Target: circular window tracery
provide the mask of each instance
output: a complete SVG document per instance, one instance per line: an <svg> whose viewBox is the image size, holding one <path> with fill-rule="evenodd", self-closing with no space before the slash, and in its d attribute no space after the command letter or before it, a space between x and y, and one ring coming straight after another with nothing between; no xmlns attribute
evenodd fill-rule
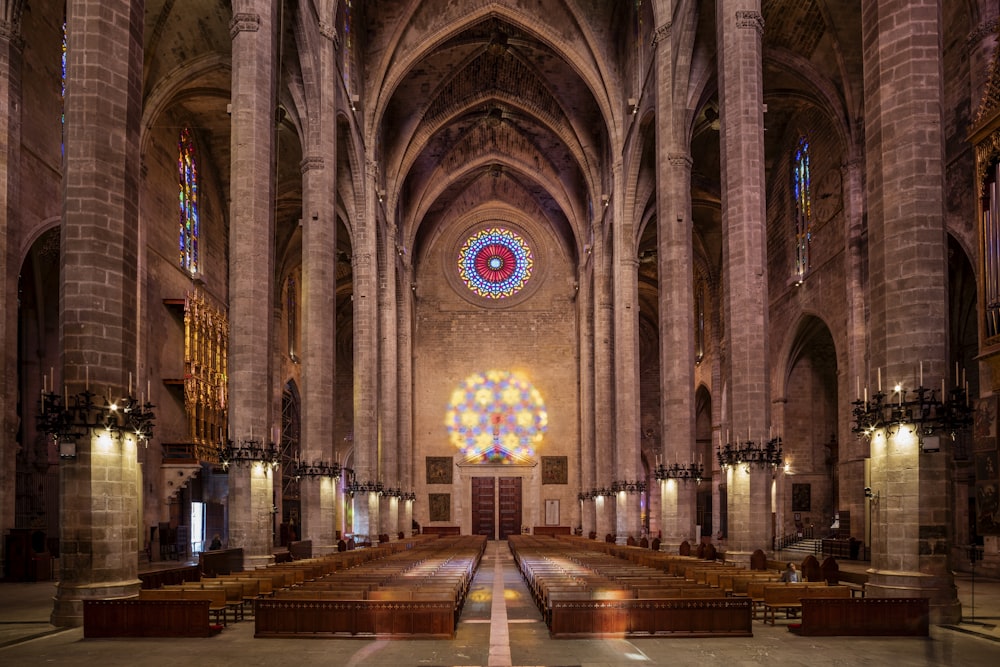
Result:
<svg viewBox="0 0 1000 667"><path fill-rule="evenodd" d="M459 252L458 263L461 279L470 290L479 296L490 299L502 299L513 295L520 291L531 276L534 261L529 247L522 237L509 229L498 227L493 227L477 232L464 243Z"/></svg>

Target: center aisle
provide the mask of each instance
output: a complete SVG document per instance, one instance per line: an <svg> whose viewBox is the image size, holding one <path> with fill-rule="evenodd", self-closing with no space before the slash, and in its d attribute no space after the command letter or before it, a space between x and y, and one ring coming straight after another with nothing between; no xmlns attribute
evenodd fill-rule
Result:
<svg viewBox="0 0 1000 667"><path fill-rule="evenodd" d="M489 667L512 667L505 588L504 565L504 554L509 562L513 560L509 552L504 542L495 542L494 547L494 575L492 598L490 632Z"/></svg>

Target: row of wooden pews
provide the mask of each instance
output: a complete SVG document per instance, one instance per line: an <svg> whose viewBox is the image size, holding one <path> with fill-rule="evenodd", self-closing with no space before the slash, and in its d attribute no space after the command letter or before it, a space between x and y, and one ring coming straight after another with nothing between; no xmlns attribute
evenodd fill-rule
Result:
<svg viewBox="0 0 1000 667"><path fill-rule="evenodd" d="M84 606L84 637L203 637L219 631L229 623L243 620L248 613L253 614L257 600L273 598L276 592L296 587L338 571L343 571L414 548L419 541L433 541L432 537L392 542L375 548L281 563L245 571L235 565L242 550L232 549L209 553L210 558L204 559L207 571L193 577L189 568L178 569L178 574L142 578L143 587L136 596L109 600L87 601Z"/></svg>
<svg viewBox="0 0 1000 667"><path fill-rule="evenodd" d="M486 546L486 538L481 536L424 536L407 549L397 550L383 558L365 561L348 568L335 568L320 574L312 571L294 586L275 591L273 598L257 599L255 606L255 637L426 637L449 638L454 637L459 615ZM391 548L396 542L382 546Z"/></svg>
<svg viewBox="0 0 1000 667"><path fill-rule="evenodd" d="M552 637L624 637L659 636L695 637L752 636L750 601L728 598L706 584L682 574L631 562L613 545L572 537L556 538L520 535L507 538L518 567L547 624ZM685 558L682 565L695 575L695 571L712 567L702 560ZM639 547L623 547L648 552Z"/></svg>

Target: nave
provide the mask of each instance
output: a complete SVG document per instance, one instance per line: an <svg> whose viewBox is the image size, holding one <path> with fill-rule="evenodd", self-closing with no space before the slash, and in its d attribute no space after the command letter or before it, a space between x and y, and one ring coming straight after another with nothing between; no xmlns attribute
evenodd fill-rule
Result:
<svg viewBox="0 0 1000 667"><path fill-rule="evenodd" d="M210 639L83 640L81 628L59 630L48 624L53 583L0 584L0 663L7 665L73 665L132 666L140 654L145 665L168 665L211 662L216 665L268 665L293 663L300 667L331 664L372 667L598 667L634 665L751 664L774 662L784 665L841 665L849 647L851 665L994 665L1000 645L996 624L1000 621L1000 581L976 579L974 609L972 605L973 582L966 575L956 579L967 620L953 629L932 626L930 639L898 638L803 638L791 634L781 619L774 627L754 620L753 638L709 639L608 639L552 640L503 540L489 543L465 605L454 640L401 640L331 639L325 640L253 639L253 622L234 623Z"/></svg>

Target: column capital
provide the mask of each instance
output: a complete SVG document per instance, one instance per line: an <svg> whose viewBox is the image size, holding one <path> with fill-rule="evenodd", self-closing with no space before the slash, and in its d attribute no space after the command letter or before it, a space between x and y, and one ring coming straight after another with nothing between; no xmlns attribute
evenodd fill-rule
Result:
<svg viewBox="0 0 1000 667"><path fill-rule="evenodd" d="M762 14L758 11L744 10L736 11L736 27L743 29L755 29L760 37L763 36L765 24Z"/></svg>
<svg viewBox="0 0 1000 667"><path fill-rule="evenodd" d="M230 33L231 39L235 39L238 33L243 32L257 32L260 27L260 15L256 13L235 13L230 23Z"/></svg>
<svg viewBox="0 0 1000 667"><path fill-rule="evenodd" d="M318 31L321 36L333 42L335 48L339 48L339 37L336 28L336 26L326 21L320 21L318 24Z"/></svg>
<svg viewBox="0 0 1000 667"><path fill-rule="evenodd" d="M967 50L974 48L983 40L992 34L996 34L1000 29L1000 17L996 17L991 20L982 22L971 31L968 36L966 46Z"/></svg>
<svg viewBox="0 0 1000 667"><path fill-rule="evenodd" d="M673 167L681 167L690 170L693 165L693 159L689 154L683 153L668 153L667 158L669 164Z"/></svg>
<svg viewBox="0 0 1000 667"><path fill-rule="evenodd" d="M321 170L325 168L325 162L323 157L318 155L312 155L310 156L305 156L300 163L300 170L302 175L311 170Z"/></svg>
<svg viewBox="0 0 1000 667"><path fill-rule="evenodd" d="M23 51L24 41L20 33L20 21L9 21L0 19L0 40L4 40L8 41L12 48L20 52Z"/></svg>
<svg viewBox="0 0 1000 667"><path fill-rule="evenodd" d="M656 28L652 41L654 47L662 41L669 39L672 33L672 21L667 21L666 23Z"/></svg>

